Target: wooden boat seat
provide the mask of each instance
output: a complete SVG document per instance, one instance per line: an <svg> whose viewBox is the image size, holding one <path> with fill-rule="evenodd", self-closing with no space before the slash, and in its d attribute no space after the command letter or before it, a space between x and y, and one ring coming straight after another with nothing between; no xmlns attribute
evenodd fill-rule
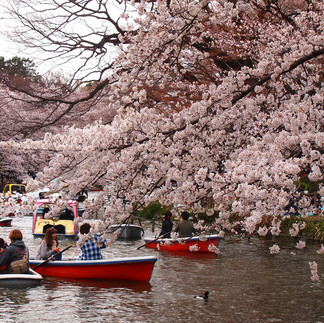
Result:
<svg viewBox="0 0 324 323"><path fill-rule="evenodd" d="M57 225L47 224L45 225L44 225L43 229L43 233L45 233L48 228L53 227L56 229L58 234L65 234L65 226L61 224Z"/></svg>

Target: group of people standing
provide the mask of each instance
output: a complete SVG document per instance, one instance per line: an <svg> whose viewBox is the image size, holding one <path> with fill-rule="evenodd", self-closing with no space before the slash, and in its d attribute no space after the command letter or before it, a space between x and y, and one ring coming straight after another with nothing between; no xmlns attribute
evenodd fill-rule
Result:
<svg viewBox="0 0 324 323"><path fill-rule="evenodd" d="M8 246L6 242L0 237L0 273L27 273L29 268L29 253L28 249L23 241L23 236L21 230L15 229L10 232L9 237L11 242ZM82 253L78 260L95 260L102 259L101 249L107 247L107 240L95 234L90 234L91 225L88 223L83 223L80 228L80 234L84 236L78 240ZM62 260L62 252L57 239L57 230L53 227L51 227L46 230L44 238L41 243L36 256L36 259L43 260L53 257L53 260ZM195 231L192 223L189 219L189 213L185 211L181 213L182 220L175 229L174 232L178 232L179 237L190 237ZM173 229L172 214L170 211L166 211L162 220L162 229L159 236L170 238L170 235Z"/></svg>

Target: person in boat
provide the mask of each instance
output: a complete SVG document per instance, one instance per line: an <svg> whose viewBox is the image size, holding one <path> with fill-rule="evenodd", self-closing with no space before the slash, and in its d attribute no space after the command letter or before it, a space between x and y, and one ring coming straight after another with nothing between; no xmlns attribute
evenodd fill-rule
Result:
<svg viewBox="0 0 324 323"><path fill-rule="evenodd" d="M43 260L55 255L61 251L57 238L57 231L54 227L50 227L45 231L45 235L44 238L41 243L36 256L36 259ZM62 256L60 253L58 256L54 257L54 260L61 260Z"/></svg>
<svg viewBox="0 0 324 323"><path fill-rule="evenodd" d="M74 218L74 216L73 211L67 208L65 208L63 212L60 215L60 220L73 220Z"/></svg>
<svg viewBox="0 0 324 323"><path fill-rule="evenodd" d="M4 253L3 252L7 247L8 246L6 241L2 238L0 238L0 254Z"/></svg>
<svg viewBox="0 0 324 323"><path fill-rule="evenodd" d="M185 211L181 213L181 215L182 221L178 224L175 230L175 232L178 232L180 238L181 237L191 237L194 232L195 234L195 228L194 230L193 224L189 219L190 214L186 211Z"/></svg>
<svg viewBox="0 0 324 323"><path fill-rule="evenodd" d="M8 246L6 241L2 238L0 238L0 255L2 254L7 247Z"/></svg>
<svg viewBox="0 0 324 323"><path fill-rule="evenodd" d="M160 233L159 236L163 236L165 238L170 238L170 234L173 228L172 215L173 214L169 211L166 211L162 219L162 228Z"/></svg>
<svg viewBox="0 0 324 323"><path fill-rule="evenodd" d="M106 247L108 241L107 240L102 238L95 234L90 234L91 225L89 223L85 223L80 226L80 234L84 236L79 238L78 244L81 248L82 254L79 258L79 260L96 260L103 259L101 252L101 249Z"/></svg>
<svg viewBox="0 0 324 323"><path fill-rule="evenodd" d="M40 219L45 219L46 214L49 212L50 212L50 211L49 207L44 207L42 211L42 214L40 215Z"/></svg>
<svg viewBox="0 0 324 323"><path fill-rule="evenodd" d="M25 245L23 241L23 236L21 231L17 229L13 229L9 234L9 238L11 242L9 246L0 254L0 263L1 273L12 273L16 274L23 273L28 273L29 269L29 255L28 249Z"/></svg>

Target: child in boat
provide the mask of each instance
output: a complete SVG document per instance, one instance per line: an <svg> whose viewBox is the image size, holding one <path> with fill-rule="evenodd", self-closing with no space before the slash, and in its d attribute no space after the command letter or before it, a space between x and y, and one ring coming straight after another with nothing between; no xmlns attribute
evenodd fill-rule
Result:
<svg viewBox="0 0 324 323"><path fill-rule="evenodd" d="M0 263L1 273L12 273L16 274L21 273L28 273L29 269L28 256L28 250L22 240L23 236L20 230L15 229L10 232L9 237L11 244L6 248L4 250L0 255Z"/></svg>
<svg viewBox="0 0 324 323"><path fill-rule="evenodd" d="M106 247L106 245L108 241L107 240L102 238L95 234L90 234L91 225L89 223L85 223L81 225L80 230L80 234L84 235L79 239L78 244L81 248L82 254L79 258L79 260L94 260L103 259L101 252L101 249Z"/></svg>
<svg viewBox="0 0 324 323"><path fill-rule="evenodd" d="M166 211L164 214L162 221L162 228L160 233L159 236L163 236L165 238L170 238L170 234L172 230L173 226L173 223L171 219L172 218L172 214L170 211Z"/></svg>
<svg viewBox="0 0 324 323"><path fill-rule="evenodd" d="M53 227L51 227L46 230L44 238L42 241L37 253L36 258L37 259L41 260L46 259L52 256L53 256L61 251L60 247L58 245L57 234L57 230ZM59 256L54 257L54 260L61 260L62 256L62 254L57 255Z"/></svg>

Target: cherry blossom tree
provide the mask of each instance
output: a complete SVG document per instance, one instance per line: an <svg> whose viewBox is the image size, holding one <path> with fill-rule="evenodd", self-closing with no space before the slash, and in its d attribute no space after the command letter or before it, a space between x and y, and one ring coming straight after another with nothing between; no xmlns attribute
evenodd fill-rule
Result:
<svg viewBox="0 0 324 323"><path fill-rule="evenodd" d="M88 84L74 92L73 98L71 95L72 91L60 75L55 75L51 74L45 79L35 72L34 63L29 59L24 59L17 57L7 60L0 56L0 95L1 99L0 132L0 137L2 141L11 140L23 140L27 138L36 139L41 139L46 132L56 133L62 131L62 128L74 125L83 126L90 122L96 120L98 114L93 112L104 103L104 98L87 99L85 104L78 98L84 98L90 94L94 84ZM46 163L50 158L50 154L38 154L22 152L11 152L8 154L2 154L0 160L1 177L2 181L21 182L26 176L26 174L34 174L43 168ZM105 122L109 122L113 116L102 113L102 118Z"/></svg>
<svg viewBox="0 0 324 323"><path fill-rule="evenodd" d="M285 215L285 208L295 191L300 174L306 170L310 179L319 183L319 196L323 196L324 141L323 76L324 43L323 22L324 4L320 1L252 1L163 0L157 1L115 1L124 5L119 17L113 20L107 1L72 1L46 2L40 5L19 1L20 5L46 17L42 20L35 20L31 14L23 16L16 7L12 9L24 25L15 36L38 49L53 51L53 58L67 59L72 56L83 59L72 80L80 82L88 77L96 76L92 93L76 99L72 91L64 101L61 97L52 100L68 106L105 96L105 105L97 111L97 122L81 127L72 127L61 133L53 134L47 133L44 139L19 143L12 141L2 142L1 149L27 149L35 151L51 151L54 156L30 187L42 186L61 176L70 184L66 189L68 195L73 195L82 188L95 183L103 184L102 199L97 199L92 207L104 207L104 218L107 224L127 219L135 210L157 200L163 204L177 206L185 204L197 212L205 210L203 202L207 196L214 201L207 214L212 215L217 212L214 228L234 229L239 226L248 232L280 234L280 224ZM304 196L299 203L300 212L313 211L310 197ZM100 116L113 110L118 112L111 123L103 122ZM71 23L84 25L87 30L79 33L76 29L69 29ZM265 225L264 218L272 215L272 222Z"/></svg>

